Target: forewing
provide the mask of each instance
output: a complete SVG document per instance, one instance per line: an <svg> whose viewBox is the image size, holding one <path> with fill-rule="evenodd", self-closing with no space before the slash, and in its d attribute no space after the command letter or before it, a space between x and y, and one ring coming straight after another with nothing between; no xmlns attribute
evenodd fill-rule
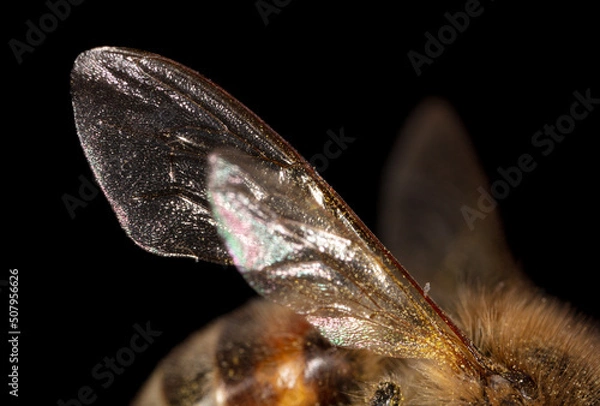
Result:
<svg viewBox="0 0 600 406"><path fill-rule="evenodd" d="M237 151L223 151L210 156L209 195L213 212L223 238L235 263L252 287L262 295L303 315L335 345L354 348L364 348L387 356L429 358L458 362L456 350L461 345L423 296L401 272L391 266L383 252L376 252L351 226L350 214L337 205L335 197L301 166L283 167L273 163L254 159Z"/></svg>
<svg viewBox="0 0 600 406"><path fill-rule="evenodd" d="M99 183L109 200L122 226L133 240L145 249L164 255L188 256L221 263L230 263L229 257L216 233L215 225L208 209L205 182L206 158L209 152L218 147L228 146L252 155L265 157L286 166L297 160L297 153L257 117L224 91L197 73L177 63L157 55L129 49L104 47L84 52L77 58L72 71L71 84L75 122L81 143Z"/></svg>
<svg viewBox="0 0 600 406"><path fill-rule="evenodd" d="M101 48L82 53L75 63L72 75L72 91L76 125L83 147L97 179L129 236L145 249L164 255L188 256L221 263L230 263L232 257L251 285L261 294L302 314L336 345L366 349L389 356L431 358L463 365L474 351L464 337L339 197L289 145L252 113L220 88L196 73L174 62L156 55L127 49Z"/></svg>

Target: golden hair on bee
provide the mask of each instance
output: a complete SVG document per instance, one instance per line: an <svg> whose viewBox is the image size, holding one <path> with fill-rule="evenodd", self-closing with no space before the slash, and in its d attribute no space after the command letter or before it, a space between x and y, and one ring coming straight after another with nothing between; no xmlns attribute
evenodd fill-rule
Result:
<svg viewBox="0 0 600 406"><path fill-rule="evenodd" d="M488 369L485 375L474 380L452 371L416 361L411 370L420 371L410 377L414 391L403 404L431 405L595 405L600 403L600 358L596 354L600 345L600 338L596 322L580 315L568 305L550 297L526 279L519 269L504 239L498 212L491 212L473 227L469 227L460 213L464 206L477 207L477 188L488 183L460 121L446 102L432 98L420 105L405 125L385 172L387 189L382 191L382 212L393 214L394 222L385 216L380 225L383 240L420 283L430 282L432 296L448 313L485 359ZM405 229L416 230L418 238L410 238Z"/></svg>

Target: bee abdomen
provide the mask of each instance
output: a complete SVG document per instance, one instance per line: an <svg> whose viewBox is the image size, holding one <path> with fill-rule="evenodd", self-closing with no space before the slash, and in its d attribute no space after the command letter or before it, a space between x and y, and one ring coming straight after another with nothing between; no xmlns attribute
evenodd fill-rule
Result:
<svg viewBox="0 0 600 406"><path fill-rule="evenodd" d="M350 405L353 394L357 392L356 384L362 373L357 353L333 347L302 317L284 308L266 301L255 301L225 317L193 336L177 348L160 364L134 404L138 406L192 406L337 406Z"/></svg>
<svg viewBox="0 0 600 406"><path fill-rule="evenodd" d="M309 406L345 405L350 404L349 395L358 370L353 364L353 353L332 347L304 318L283 308L264 302L256 302L229 317L223 327L222 336L217 347L216 397L219 401L218 405L237 406L271 405L276 406Z"/></svg>

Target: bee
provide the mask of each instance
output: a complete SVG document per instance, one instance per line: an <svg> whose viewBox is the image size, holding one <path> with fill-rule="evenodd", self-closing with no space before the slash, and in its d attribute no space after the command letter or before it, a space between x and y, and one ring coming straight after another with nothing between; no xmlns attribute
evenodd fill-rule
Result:
<svg viewBox="0 0 600 406"><path fill-rule="evenodd" d="M596 325L534 287L520 272L503 239L499 217L493 210L477 223L465 222L463 207L476 207L479 188L487 183L462 125L445 102L430 99L418 108L407 123L387 169L382 209L395 219L382 223L382 236L402 261L402 266L310 164L264 122L219 87L196 72L164 57L131 49L103 47L83 52L74 63L71 82L75 123L80 140L95 175L126 233L141 247L153 253L235 265L253 289L263 297L212 323L179 346L159 365L134 401L135 405L263 406L345 405L360 406L453 405L459 406L600 405L600 339Z"/></svg>

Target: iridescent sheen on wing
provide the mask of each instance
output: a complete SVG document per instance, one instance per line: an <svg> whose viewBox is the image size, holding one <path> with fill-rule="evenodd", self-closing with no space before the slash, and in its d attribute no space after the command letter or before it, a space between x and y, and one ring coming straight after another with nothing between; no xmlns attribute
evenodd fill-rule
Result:
<svg viewBox="0 0 600 406"><path fill-rule="evenodd" d="M252 158L236 151L221 151L210 156L209 197L218 228L236 265L254 289L262 295L303 315L337 346L368 349L384 355L408 357L453 358L453 353L445 353L447 346L439 345L440 336L436 334L437 340L429 339L437 329L435 317L419 300L408 284L390 271L383 257L379 256L324 204L324 200L314 193L315 181L296 167L282 167ZM450 337L441 337L450 341Z"/></svg>

